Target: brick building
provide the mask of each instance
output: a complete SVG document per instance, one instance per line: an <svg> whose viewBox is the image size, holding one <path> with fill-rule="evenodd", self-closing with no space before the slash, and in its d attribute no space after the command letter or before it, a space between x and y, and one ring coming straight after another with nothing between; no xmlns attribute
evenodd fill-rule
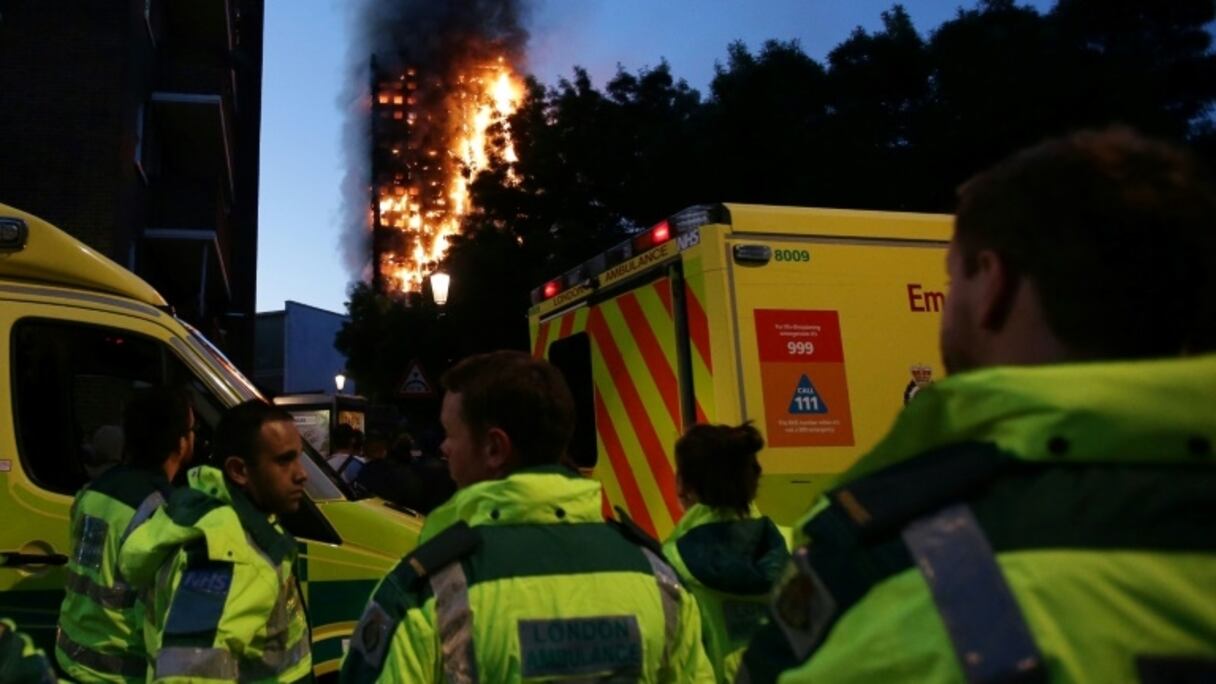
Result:
<svg viewBox="0 0 1216 684"><path fill-rule="evenodd" d="M181 317L199 328L246 371L252 367L256 281L257 218L264 0L0 0L0 201L45 218L146 279L163 294Z"/></svg>

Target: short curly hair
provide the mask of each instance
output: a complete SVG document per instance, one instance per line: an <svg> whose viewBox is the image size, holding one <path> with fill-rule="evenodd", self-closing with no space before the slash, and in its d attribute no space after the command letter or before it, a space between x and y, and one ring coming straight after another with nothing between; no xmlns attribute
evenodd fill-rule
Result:
<svg viewBox="0 0 1216 684"><path fill-rule="evenodd" d="M1181 147L1143 137L1126 127L1081 132L1027 148L960 186L955 238L968 273L974 272L976 254L985 248L999 253L1014 276L1032 280L1040 294L1047 323L1059 339L1078 357L1096 359L1158 357L1216 349L1216 184L1195 156Z"/></svg>
<svg viewBox="0 0 1216 684"><path fill-rule="evenodd" d="M442 378L442 384L447 391L460 394L461 411L475 438L479 439L491 428L496 427L504 431L510 438L519 458L519 467L558 464L566 452L574 429L575 411L572 395L564 378L558 369L548 362L518 351L498 351L468 357L446 372Z"/></svg>

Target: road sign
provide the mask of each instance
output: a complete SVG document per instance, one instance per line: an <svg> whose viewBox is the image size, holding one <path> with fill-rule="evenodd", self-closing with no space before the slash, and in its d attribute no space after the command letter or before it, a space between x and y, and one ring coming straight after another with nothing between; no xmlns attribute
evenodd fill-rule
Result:
<svg viewBox="0 0 1216 684"><path fill-rule="evenodd" d="M426 376L418 360L412 360L409 369L398 391L399 396L410 398L418 398L435 396L433 386Z"/></svg>

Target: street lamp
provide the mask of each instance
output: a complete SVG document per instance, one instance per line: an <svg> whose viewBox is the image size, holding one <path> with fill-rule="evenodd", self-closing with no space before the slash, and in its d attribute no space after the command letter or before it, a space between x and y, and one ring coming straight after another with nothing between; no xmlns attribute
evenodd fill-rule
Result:
<svg viewBox="0 0 1216 684"><path fill-rule="evenodd" d="M450 275L437 271L430 275L431 288L433 299L436 305L440 306L444 306L447 300L450 281Z"/></svg>
<svg viewBox="0 0 1216 684"><path fill-rule="evenodd" d="M346 375L341 371L335 375L334 380L336 388L339 393L343 390L346 380Z"/></svg>

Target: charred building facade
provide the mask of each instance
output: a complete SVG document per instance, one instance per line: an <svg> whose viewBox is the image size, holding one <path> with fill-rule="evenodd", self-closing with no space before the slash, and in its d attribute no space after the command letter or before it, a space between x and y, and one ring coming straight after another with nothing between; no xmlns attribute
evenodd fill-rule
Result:
<svg viewBox="0 0 1216 684"><path fill-rule="evenodd" d="M264 0L112 0L100 3L63 0L13 0L0 4L0 201L45 218L146 279L165 296L180 316L199 328L248 371L253 353Z"/></svg>
<svg viewBox="0 0 1216 684"><path fill-rule="evenodd" d="M522 84L503 58L460 64L441 73L412 66L405 56L371 59L371 206L373 285L379 293L420 292L423 281L445 254L449 238L460 231L462 219L470 209L470 186L476 173L487 166L491 155L513 156L506 119L517 106L522 93Z"/></svg>

